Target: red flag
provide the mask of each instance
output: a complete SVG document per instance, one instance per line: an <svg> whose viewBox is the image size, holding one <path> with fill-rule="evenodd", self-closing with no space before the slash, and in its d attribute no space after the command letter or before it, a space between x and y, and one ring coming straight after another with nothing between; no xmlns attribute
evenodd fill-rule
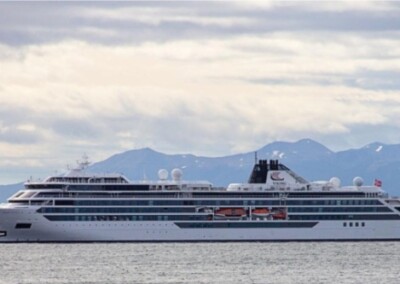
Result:
<svg viewBox="0 0 400 284"><path fill-rule="evenodd" d="M375 179L374 184L376 187L381 187L382 185L382 181L378 179Z"/></svg>

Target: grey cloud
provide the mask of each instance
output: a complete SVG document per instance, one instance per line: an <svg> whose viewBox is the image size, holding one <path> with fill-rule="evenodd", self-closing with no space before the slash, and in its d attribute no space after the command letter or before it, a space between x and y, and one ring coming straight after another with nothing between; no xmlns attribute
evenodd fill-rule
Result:
<svg viewBox="0 0 400 284"><path fill-rule="evenodd" d="M369 90L400 90L400 84L399 80L400 76L400 71L396 71L386 70L382 71L368 70L361 70L344 79L344 84L353 87Z"/></svg>
<svg viewBox="0 0 400 284"><path fill-rule="evenodd" d="M314 75L307 74L299 75L294 78L287 77L285 78L266 78L248 79L244 80L251 83L267 85L280 85L284 86L295 85L299 86L312 85L326 86L337 85L341 85L356 88L367 90L383 90L385 91L400 90L400 83L398 78L400 78L400 71L388 70L379 71L375 70L359 70L349 74L334 74L330 73ZM243 80L245 79L237 78L239 80Z"/></svg>
<svg viewBox="0 0 400 284"><path fill-rule="evenodd" d="M27 120L27 116L30 115L30 111L28 108L22 107L18 107L12 106L14 107L7 106L9 105L0 104L0 125L7 126L11 125L13 126L16 124L23 122Z"/></svg>
<svg viewBox="0 0 400 284"><path fill-rule="evenodd" d="M195 111L192 106L182 102L174 102L174 105L165 110L164 114L153 116L150 109L148 114L136 113L134 106L129 105L131 115L112 118L103 118L99 123L103 123L110 127L110 132L103 135L102 140L112 140L115 144L123 140L130 141L136 148L141 147L154 147L163 151L172 152L179 148L181 152L191 152L194 146L199 153L225 153L231 142L239 132L231 130L238 126L242 118L239 114L236 119L228 119L219 114L212 111L207 113L207 117ZM128 132L132 135L126 138L116 136L119 131ZM216 142L221 140L223 136L223 143ZM221 128L221 124L226 126Z"/></svg>
<svg viewBox="0 0 400 284"><path fill-rule="evenodd" d="M102 125L94 122L83 119L58 117L53 113L44 113L36 111L32 108L26 107L13 107L12 109L4 107L0 107L0 141L19 144L34 144L40 142L43 138L43 131L49 131L59 136L77 138L77 137L87 139L87 138L96 139L103 130ZM40 127L34 131L21 130L17 129L19 125L23 125L30 124L34 126L40 125ZM2 132L1 128L7 129Z"/></svg>
<svg viewBox="0 0 400 284"><path fill-rule="evenodd" d="M3 104L0 108L0 141L13 144L34 144L38 143L43 140L44 137L41 131L32 129L33 130L20 129L19 126L29 124L34 125L39 119L35 112L27 107L13 107L11 108Z"/></svg>
<svg viewBox="0 0 400 284"><path fill-rule="evenodd" d="M293 85L301 86L312 85L319 85L326 86L333 85L337 84L342 76L335 76L331 74L324 75L320 74L320 75L312 77L308 75L302 75L295 76L298 78L265 78L251 79L245 80L252 83L267 85L280 85L284 86Z"/></svg>
<svg viewBox="0 0 400 284"><path fill-rule="evenodd" d="M267 9L259 9L255 8L241 9L231 3L197 2L154 2L148 3L144 2L124 3L97 2L29 3L7 3L0 3L0 42L10 45L19 45L59 41L67 39L75 39L106 44L139 43L145 41L164 41L175 39L231 36L236 35L265 33L280 31L314 31L369 32L398 31L400 27L400 9L383 12L370 10L361 12L352 10L344 11L322 11L313 10L311 5L305 3L280 5ZM205 17L219 19L226 17L236 18L245 18L256 22L252 25L242 25L238 23L228 26L223 26L215 24L206 25L182 19L168 19L168 16L157 25L145 23L137 20L134 13L129 19L116 19L101 17L88 17L83 11L93 9L101 9L108 11L132 7L154 9L155 13L161 15L174 11L170 16ZM87 31L91 29L113 31L113 33L99 35ZM394 3L391 5L400 7L400 4Z"/></svg>
<svg viewBox="0 0 400 284"><path fill-rule="evenodd" d="M72 118L66 119L68 118L54 118L54 121L50 122L49 128L55 133L66 138L72 138L89 139L94 139L98 138L103 130L102 124L98 122L89 121L86 119Z"/></svg>
<svg viewBox="0 0 400 284"><path fill-rule="evenodd" d="M0 141L3 142L15 144L35 144L37 143L43 138L40 132L34 131L29 131L17 129L11 127L6 130L4 130L0 131Z"/></svg>

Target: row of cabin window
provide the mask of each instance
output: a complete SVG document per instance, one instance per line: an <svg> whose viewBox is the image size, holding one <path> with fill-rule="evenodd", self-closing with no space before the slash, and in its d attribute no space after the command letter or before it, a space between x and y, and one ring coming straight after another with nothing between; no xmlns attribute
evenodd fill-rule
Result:
<svg viewBox="0 0 400 284"><path fill-rule="evenodd" d="M289 215L289 219L292 220L400 220L400 216L396 214L344 214L342 215Z"/></svg>
<svg viewBox="0 0 400 284"><path fill-rule="evenodd" d="M141 207L113 207L109 208L105 207L100 208L94 207L88 207L84 208L80 207L44 207L37 210L37 212L42 213L154 213L163 212L161 213L170 212L178 213L185 212L197 212L195 207ZM296 213L302 213L325 212L391 212L390 208L382 207L289 207L287 212Z"/></svg>
<svg viewBox="0 0 400 284"><path fill-rule="evenodd" d="M137 221L135 220L142 221L181 220L210 220L212 217L212 215L71 215L65 216L61 215L45 215L46 218L51 221ZM311 220L315 221L320 220L396 220L400 219L399 215L289 215L287 220Z"/></svg>
<svg viewBox="0 0 400 284"><path fill-rule="evenodd" d="M302 212L306 213L307 212L311 213L316 212L392 212L389 208L385 207L289 207L287 212Z"/></svg>
<svg viewBox="0 0 400 284"><path fill-rule="evenodd" d="M86 215L64 216L59 216L49 215L45 216L48 220L53 221L166 221L173 220L179 221L194 220L198 221L199 220L209 220L211 216L202 215L198 216L188 215Z"/></svg>
<svg viewBox="0 0 400 284"><path fill-rule="evenodd" d="M110 208L104 207L100 208L92 207L83 208L75 207L49 207L45 208L41 208L36 212L43 213L169 213L195 213L197 208L191 207L180 207L176 208L170 207L149 207L145 208L119 207Z"/></svg>
<svg viewBox="0 0 400 284"><path fill-rule="evenodd" d="M294 205L346 205L381 205L380 200L56 200L55 205L78 205L82 206L99 205L107 205L111 206L116 205L143 205L157 206L170 205L193 206L228 206L232 205L243 206L261 206Z"/></svg>

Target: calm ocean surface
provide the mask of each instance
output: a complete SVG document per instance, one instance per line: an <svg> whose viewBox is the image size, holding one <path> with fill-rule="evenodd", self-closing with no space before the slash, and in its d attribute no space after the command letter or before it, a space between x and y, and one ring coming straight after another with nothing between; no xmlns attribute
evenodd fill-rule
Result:
<svg viewBox="0 0 400 284"><path fill-rule="evenodd" d="M400 283L400 242L336 242L307 243L293 242L291 243L118 243L84 244L0 244L0 283L168 283L341 283Z"/></svg>

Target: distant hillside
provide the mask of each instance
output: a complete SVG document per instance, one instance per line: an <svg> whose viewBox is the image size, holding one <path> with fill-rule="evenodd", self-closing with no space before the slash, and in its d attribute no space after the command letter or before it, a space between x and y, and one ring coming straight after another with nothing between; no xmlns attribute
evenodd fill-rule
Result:
<svg viewBox="0 0 400 284"><path fill-rule="evenodd" d="M400 181L398 177L400 172L400 145L388 145L377 142L368 145L359 149L352 149L335 153L323 145L310 139L303 139L296 142L274 142L256 150L259 159L278 159L299 174L309 180L326 180L335 175L342 180L342 184L351 184L354 177L359 176L363 177L366 184L371 184L375 178L383 179L383 187L392 194L400 194ZM190 154L168 155L147 148L134 150L115 155L103 161L93 164L89 169L94 172L119 172L124 174L131 180L156 179L158 170L162 168L170 170L177 168L183 169L185 179L208 180L217 186L225 186L232 182L243 182L247 180L254 162L254 152L251 152L229 156L213 158L196 156Z"/></svg>
<svg viewBox="0 0 400 284"><path fill-rule="evenodd" d="M23 183L16 183L18 184L4 185L0 185L0 202L4 202L5 201L12 195L19 190L23 188Z"/></svg>
<svg viewBox="0 0 400 284"><path fill-rule="evenodd" d="M296 142L274 142L256 150L259 159L277 159L308 180L327 180L336 175L342 180L342 184L351 184L354 177L359 176L363 177L366 184L372 184L376 177L383 181L383 188L393 195L400 195L400 144L394 145L388 145L378 142L372 143L361 148L337 152L333 152L321 144L309 139L303 139ZM107 159L93 164L88 170L92 172L103 173L115 172L122 173L132 180L141 180L145 179L152 180L157 179L157 171L163 168L170 171L174 168L181 168L184 174L183 178L189 180L207 180L218 186L225 186L232 182L245 182L248 178L255 159L254 152L245 153L222 157L211 158L185 154L167 155L148 148L136 149L114 155ZM21 188L21 184L6 186L0 186L0 200L4 200L12 193Z"/></svg>

